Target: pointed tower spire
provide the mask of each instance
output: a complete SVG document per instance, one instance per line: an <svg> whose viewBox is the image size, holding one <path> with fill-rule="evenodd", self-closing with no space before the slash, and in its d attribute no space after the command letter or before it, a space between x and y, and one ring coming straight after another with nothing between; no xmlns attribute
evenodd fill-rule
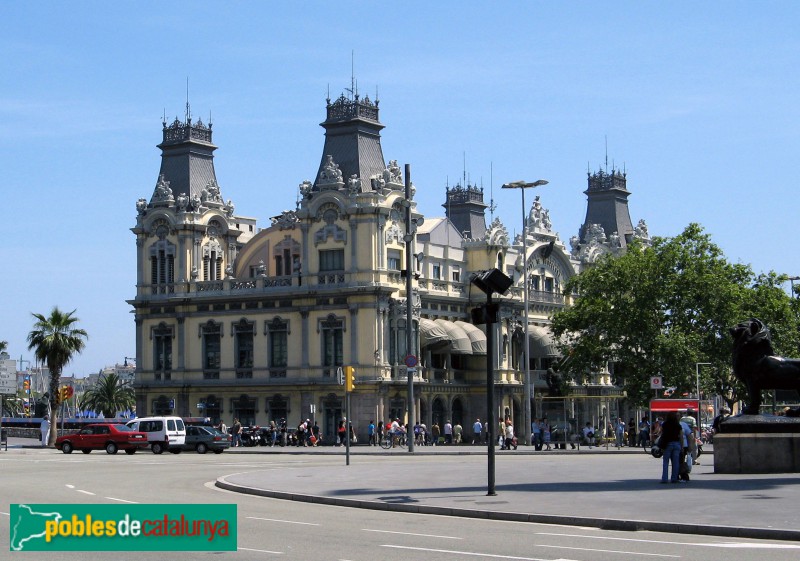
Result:
<svg viewBox="0 0 800 561"><path fill-rule="evenodd" d="M213 152L217 148L212 142L212 127L203 123L200 118L195 124L190 121L189 106L187 100L187 119L183 122L176 117L172 124L163 123L163 141L158 146L162 152L162 159L159 174L159 184L166 182L175 198L183 194L191 199L194 195L201 196L203 191L210 184L217 188L216 178L213 161Z"/></svg>
<svg viewBox="0 0 800 561"><path fill-rule="evenodd" d="M631 193L626 189L627 181L626 174L618 170L613 170L609 173L601 169L595 173L587 172L588 189L584 192L587 196L587 209L585 221L580 229L579 236L581 243L585 243L587 239L587 233L593 224L601 226L606 237L616 232L620 241L620 246L624 249L632 239L634 231L631 221L628 205L628 197Z"/></svg>
<svg viewBox="0 0 800 561"><path fill-rule="evenodd" d="M360 179L363 190L370 190L370 178L383 173L386 168L380 141L380 131L385 127L379 121L378 103L370 100L367 96L360 100L356 94L352 100L342 94L336 101L327 100L327 118L321 125L325 130L325 141L319 169L312 190L317 192L320 175L330 163L329 158L339 169L345 182L354 174Z"/></svg>

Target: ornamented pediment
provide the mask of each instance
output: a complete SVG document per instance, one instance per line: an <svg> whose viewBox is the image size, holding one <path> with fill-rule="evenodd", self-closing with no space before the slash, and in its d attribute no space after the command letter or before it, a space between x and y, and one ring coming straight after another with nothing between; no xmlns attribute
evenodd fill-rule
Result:
<svg viewBox="0 0 800 561"><path fill-rule="evenodd" d="M484 240L489 246L498 246L507 247L509 244L509 234L505 227L501 222L499 218L495 218L488 229L485 231Z"/></svg>
<svg viewBox="0 0 800 561"><path fill-rule="evenodd" d="M346 243L347 237L347 232L342 228L335 224L328 224L314 233L314 243L317 245L326 241L332 237L334 241Z"/></svg>
<svg viewBox="0 0 800 561"><path fill-rule="evenodd" d="M386 229L385 236L385 243L388 244L395 242L400 243L404 241L403 238L404 234L401 230L398 224L393 223Z"/></svg>
<svg viewBox="0 0 800 561"><path fill-rule="evenodd" d="M279 216L271 218L272 226L278 226L279 230L292 229L296 226L299 221L297 216L296 211L288 210L284 210Z"/></svg>

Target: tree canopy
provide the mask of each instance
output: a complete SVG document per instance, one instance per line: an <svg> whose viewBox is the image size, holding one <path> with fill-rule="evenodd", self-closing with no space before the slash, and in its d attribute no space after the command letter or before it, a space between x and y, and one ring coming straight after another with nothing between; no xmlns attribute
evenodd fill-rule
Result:
<svg viewBox="0 0 800 561"><path fill-rule="evenodd" d="M50 408L53 415L53 422L54 426L58 402L58 391L60 383L61 372L76 353L81 353L85 346L85 342L88 338L86 331L75 326L79 319L74 315L75 311L64 313L58 307L54 307L47 318L41 314L32 313L36 319L33 330L29 333L27 338L29 350L33 350L37 360L47 365L50 373L49 394ZM54 444L58 432L53 429L50 433L49 444Z"/></svg>
<svg viewBox="0 0 800 561"><path fill-rule="evenodd" d="M719 394L731 405L744 396L744 389L732 375L730 327L749 317L761 318L771 330L776 351L789 356L797 352L799 342L797 304L780 286L788 279L773 272L756 276L748 265L730 263L699 225L691 224L679 235L672 238L654 238L649 248L633 243L623 256L602 258L596 265L566 282L565 292L578 295L575 304L553 315L552 330L561 343L563 371L576 381L612 363L617 380L635 403L643 404L653 395L648 382L651 376L662 376L665 386L676 387L678 392L695 393L697 363L708 363L701 366L701 392Z"/></svg>
<svg viewBox="0 0 800 561"><path fill-rule="evenodd" d="M100 377L97 383L83 394L81 401L81 408L102 412L105 418L114 418L117 412L127 410L135 405L135 396L133 388L115 373L111 373Z"/></svg>

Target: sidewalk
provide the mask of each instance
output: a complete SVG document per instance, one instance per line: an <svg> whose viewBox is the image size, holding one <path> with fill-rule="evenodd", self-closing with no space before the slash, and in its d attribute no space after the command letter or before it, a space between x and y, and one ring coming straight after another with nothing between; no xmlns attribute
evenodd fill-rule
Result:
<svg viewBox="0 0 800 561"><path fill-rule="evenodd" d="M324 470L313 460L307 465L236 474L217 479L217 486L228 490L271 497L360 508L583 526L625 531L644 530L735 537L800 541L797 507L800 501L800 474L727 475L714 473L711 446L701 458L688 484L659 484L662 463L637 449L598 448L547 452L520 447L517 451L496 451L495 496L488 496L488 459L484 447L421 447L413 455L402 449L384 450L359 446L351 448L350 466L345 465L344 448L304 449L307 457L325 456ZM232 449L230 453L264 453L264 448ZM341 465L331 465L332 454L340 456Z"/></svg>

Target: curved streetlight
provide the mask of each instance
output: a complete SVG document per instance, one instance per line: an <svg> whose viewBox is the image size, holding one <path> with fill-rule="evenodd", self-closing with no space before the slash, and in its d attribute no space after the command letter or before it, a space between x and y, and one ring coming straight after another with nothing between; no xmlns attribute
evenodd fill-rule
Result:
<svg viewBox="0 0 800 561"><path fill-rule="evenodd" d="M503 189L519 189L521 193L522 205L522 219L523 229L522 233L523 245L523 272L524 294L525 334L523 375L524 381L524 436L527 443L531 446L531 426L532 422L531 405L532 393L530 375L529 352L529 300L527 270L527 237L526 220L525 189L534 188L548 184L548 180L540 179L533 182L526 182L521 180L501 185Z"/></svg>

